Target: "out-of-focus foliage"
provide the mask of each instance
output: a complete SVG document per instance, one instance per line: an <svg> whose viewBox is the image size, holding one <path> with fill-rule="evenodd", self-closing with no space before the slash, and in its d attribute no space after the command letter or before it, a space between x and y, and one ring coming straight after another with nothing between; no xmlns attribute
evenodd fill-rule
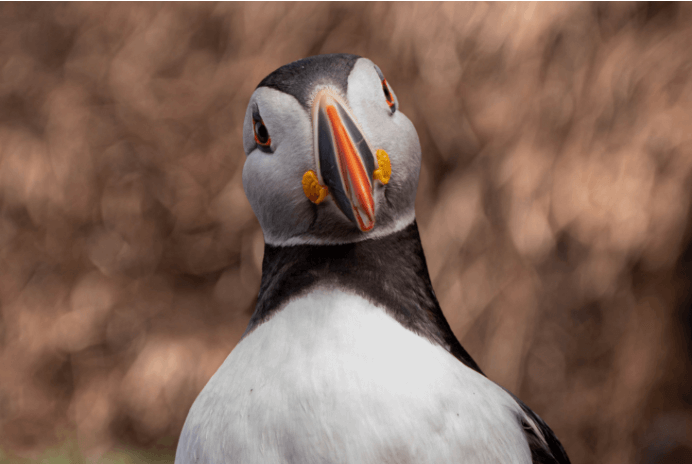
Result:
<svg viewBox="0 0 692 464"><path fill-rule="evenodd" d="M234 4L5 4L0 5L0 447L22 463L60 445L64 433L75 433L80 459L105 459L116 445L155 448L161 439L178 435L193 399L238 340L251 313L259 286L263 236L243 193L241 127L248 98L261 78L284 63L318 53L349 52L369 57L381 67L420 134L424 157L416 209L434 285L453 330L491 378L519 395L553 427L575 463L681 462L692 457L691 372L689 360L690 176L692 169L692 21L688 4L523 3L519 4Z"/></svg>

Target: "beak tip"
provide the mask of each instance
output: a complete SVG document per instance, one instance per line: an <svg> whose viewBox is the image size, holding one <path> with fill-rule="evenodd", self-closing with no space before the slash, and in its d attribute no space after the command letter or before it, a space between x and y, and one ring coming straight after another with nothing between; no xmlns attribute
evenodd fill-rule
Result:
<svg viewBox="0 0 692 464"><path fill-rule="evenodd" d="M375 222L374 214L366 214L362 215L356 210L354 212L357 220L356 222L359 229L363 232L369 232L374 228Z"/></svg>

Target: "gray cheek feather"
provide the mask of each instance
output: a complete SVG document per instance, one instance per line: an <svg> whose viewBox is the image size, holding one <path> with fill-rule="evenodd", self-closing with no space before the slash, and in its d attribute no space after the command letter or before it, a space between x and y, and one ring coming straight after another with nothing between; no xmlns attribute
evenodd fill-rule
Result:
<svg viewBox="0 0 692 464"><path fill-rule="evenodd" d="M386 187L386 209L390 210L382 213L395 218L401 216L414 209L421 159L421 151L417 134L413 125L405 115L398 112L391 116L387 115L381 118L369 118L365 131L370 139L374 150L383 149L388 153L392 168L392 176L389 183Z"/></svg>
<svg viewBox="0 0 692 464"><path fill-rule="evenodd" d="M276 154L268 155L261 153L252 153L246 162L243 172L243 182L246 194L266 237L284 237L306 232L312 219L309 202L306 198L302 189L300 168L286 158L286 163L281 163Z"/></svg>
<svg viewBox="0 0 692 464"><path fill-rule="evenodd" d="M414 207L421 165L421 151L420 144L416 130L410 120L404 114L399 114L397 124L398 132L402 135L397 139L396 156L392 163L392 167L396 161L398 167L397 170L396 181L401 189L401 208ZM393 170L392 176L396 175Z"/></svg>

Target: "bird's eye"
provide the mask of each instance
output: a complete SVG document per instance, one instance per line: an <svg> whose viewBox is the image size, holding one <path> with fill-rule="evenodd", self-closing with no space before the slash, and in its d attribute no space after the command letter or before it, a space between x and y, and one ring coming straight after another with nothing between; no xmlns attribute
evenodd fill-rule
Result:
<svg viewBox="0 0 692 464"><path fill-rule="evenodd" d="M268 131L261 118L254 119L253 127L254 133L254 137L257 144L263 147L269 147L271 144L271 139Z"/></svg>
<svg viewBox="0 0 692 464"><path fill-rule="evenodd" d="M396 106L392 92L386 80L383 77L382 82L382 86L386 101L392 113L396 112Z"/></svg>

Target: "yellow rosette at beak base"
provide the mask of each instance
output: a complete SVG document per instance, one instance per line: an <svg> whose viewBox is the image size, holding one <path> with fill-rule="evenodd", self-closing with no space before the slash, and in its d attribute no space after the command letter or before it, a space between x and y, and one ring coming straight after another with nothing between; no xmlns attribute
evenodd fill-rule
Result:
<svg viewBox="0 0 692 464"><path fill-rule="evenodd" d="M378 164L378 169L375 170L373 174L373 178L380 181L384 185L388 184L391 176L391 166L389 158L387 153L382 149L377 149L376 156Z"/></svg>
<svg viewBox="0 0 692 464"><path fill-rule="evenodd" d="M315 171L309 170L303 175L302 182L303 189L306 196L309 200L315 204L320 204L326 197L328 193L328 187L320 185Z"/></svg>

